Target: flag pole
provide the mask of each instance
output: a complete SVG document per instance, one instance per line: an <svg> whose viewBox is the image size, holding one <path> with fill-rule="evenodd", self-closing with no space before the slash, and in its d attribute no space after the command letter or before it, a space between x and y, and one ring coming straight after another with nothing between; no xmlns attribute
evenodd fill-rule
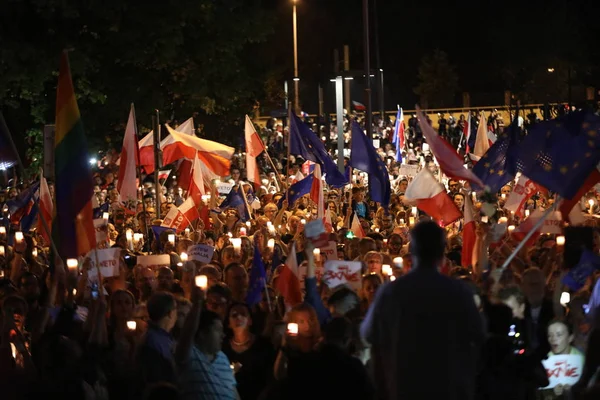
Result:
<svg viewBox="0 0 600 400"><path fill-rule="evenodd" d="M288 208L289 206L289 194L287 190L288 189L287 182L289 178L290 155L291 135L291 131L292 111L292 107L290 103L288 113L289 117L288 128L287 152L286 171L286 175L285 180L286 184L285 189L286 187L286 202L288 202Z"/></svg>
<svg viewBox="0 0 600 400"><path fill-rule="evenodd" d="M136 144L136 152L138 163L137 167L139 178L139 189L142 204L142 208L145 219L147 212L146 207L144 200L144 193L143 188L141 168L140 161L141 160L139 147L137 121L135 111L134 103L131 103L131 111L133 115L134 121L134 129ZM147 223L145 223L146 231L145 233L147 238L149 238L149 228ZM158 166L155 165L155 168L158 172Z"/></svg>
<svg viewBox="0 0 600 400"><path fill-rule="evenodd" d="M152 116L153 140L154 159L155 169L154 173L156 193L156 217L160 219L160 211L161 199L162 193L159 193L158 188L158 173L160 166L160 156L159 152L160 140L160 136L159 113L156 109L155 112Z"/></svg>
<svg viewBox="0 0 600 400"><path fill-rule="evenodd" d="M248 203L244 187L244 185L243 183L239 185L244 202L250 218L252 218L252 212Z"/></svg>
<svg viewBox="0 0 600 400"><path fill-rule="evenodd" d="M501 268L501 269L505 269L510 263L519 251L523 248L526 243L538 230L542 225L546 219L551 213L555 211L555 207L560 201L560 197L557 196L555 206L548 208L536 223L532 229L530 230L519 244L513 251L509 257L505 261Z"/></svg>

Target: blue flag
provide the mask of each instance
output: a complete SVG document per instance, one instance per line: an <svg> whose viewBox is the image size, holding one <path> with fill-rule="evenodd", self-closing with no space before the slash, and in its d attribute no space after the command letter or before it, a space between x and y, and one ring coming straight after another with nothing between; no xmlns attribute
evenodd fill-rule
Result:
<svg viewBox="0 0 600 400"><path fill-rule="evenodd" d="M518 160L520 171L532 180L567 199L572 199L584 182L600 161L600 117L590 112L577 111L550 121L541 122L535 125L524 139L519 147Z"/></svg>
<svg viewBox="0 0 600 400"><path fill-rule="evenodd" d="M21 230L25 232L29 231L34 222L38 212L37 201L39 197L39 181L34 184L22 192L16 197L7 201L6 204L7 204L10 216L10 220L12 224L19 225Z"/></svg>
<svg viewBox="0 0 600 400"><path fill-rule="evenodd" d="M307 160L320 164L322 171L325 175L325 179L328 184L334 187L342 187L348 183L343 173L341 173L325 149L324 144L316 134L293 113L293 110L290 114L290 127L289 131L290 137L290 153L294 155L299 155ZM343 155L338 156L343 158Z"/></svg>
<svg viewBox="0 0 600 400"><path fill-rule="evenodd" d="M93 209L93 218L96 219L102 218L104 212L108 212L109 210L109 205L111 205L107 202L98 207Z"/></svg>
<svg viewBox="0 0 600 400"><path fill-rule="evenodd" d="M243 190L243 185L239 185L236 189L236 187L232 188L232 189L220 205L219 208L222 209L229 208L233 208L237 209L239 214L242 221L248 221L250 218L246 204L243 196L241 192ZM253 198L253 194L247 194L249 203Z"/></svg>
<svg viewBox="0 0 600 400"><path fill-rule="evenodd" d="M366 136L356 121L352 121L352 135L350 165L354 168L370 174L368 179L371 199L380 203L383 207L387 208L390 202L391 188L388 171L383 161L375 149L373 145L372 139Z"/></svg>
<svg viewBox="0 0 600 400"><path fill-rule="evenodd" d="M258 246L254 246L254 255L252 267L249 278L249 287L247 292L246 303L251 307L259 303L262 298L262 293L265 288L266 274L264 264Z"/></svg>
<svg viewBox="0 0 600 400"><path fill-rule="evenodd" d="M579 263L566 274L562 279L562 283L575 291L580 290L585 284L589 276L591 276L595 271L600 269L600 257L596 255L591 251L586 249L581 255Z"/></svg>
<svg viewBox="0 0 600 400"><path fill-rule="evenodd" d="M400 144L400 138L399 138L401 127L402 122L403 124L402 112L400 108L398 108L398 110L395 122L394 133L392 140L392 144L395 146L396 150L396 162L402 163L402 158Z"/></svg>
<svg viewBox="0 0 600 400"><path fill-rule="evenodd" d="M314 175L311 174L299 181L294 184L287 190L286 195L281 198L278 203L279 210L281 209L283 201L287 198L288 206L292 206L299 198L305 195L310 193L313 181Z"/></svg>
<svg viewBox="0 0 600 400"><path fill-rule="evenodd" d="M485 185L489 187L491 193L496 193L505 185L515 177L517 170L517 155L521 134L518 124L518 116L503 133L499 135L496 141L473 167L473 172ZM474 188L480 190L485 188Z"/></svg>
<svg viewBox="0 0 600 400"><path fill-rule="evenodd" d="M172 231L174 234L175 232L172 228L160 226L154 226L150 226L154 236L154 238L158 246L159 251L163 251L160 240L160 236L163 232L168 231Z"/></svg>

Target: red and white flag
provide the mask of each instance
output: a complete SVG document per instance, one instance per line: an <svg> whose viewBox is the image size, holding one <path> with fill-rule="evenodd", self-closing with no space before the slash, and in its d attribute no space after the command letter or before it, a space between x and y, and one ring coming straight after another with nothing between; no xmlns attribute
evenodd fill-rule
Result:
<svg viewBox="0 0 600 400"><path fill-rule="evenodd" d="M302 302L302 295L299 270L296 257L295 242L291 247L287 258L281 270L275 287L284 298L286 304L290 306L294 306Z"/></svg>
<svg viewBox="0 0 600 400"><path fill-rule="evenodd" d="M463 135L465 138L465 149L466 155L470 153L469 141L471 133L471 114L472 113L468 112L466 123L463 128ZM459 149L460 147L460 142L459 144Z"/></svg>
<svg viewBox="0 0 600 400"><path fill-rule="evenodd" d="M482 112L478 127L477 132L476 140L472 155L476 157L471 157L473 161L477 161L489 150L490 146L487 129L487 121L484 114Z"/></svg>
<svg viewBox="0 0 600 400"><path fill-rule="evenodd" d="M324 219L324 204L323 183L321 173L321 168L319 164L315 164L313 174L313 180L310 192L310 197L313 202L317 205L317 219Z"/></svg>
<svg viewBox="0 0 600 400"><path fill-rule="evenodd" d="M132 103L123 141L123 144L120 159L120 165L118 177L117 188L121 198L121 202L125 204L127 209L134 212L137 204L137 195L136 166L138 163L138 150L137 146L135 112L133 104Z"/></svg>
<svg viewBox="0 0 600 400"><path fill-rule="evenodd" d="M42 169L40 171L39 203L39 214L37 224L37 231L44 239L47 244L51 243L50 242L50 238L47 233L43 225L43 221L45 221L47 229L51 232L52 219L53 209L53 204L52 197L50 193L46 178L43 175Z"/></svg>
<svg viewBox="0 0 600 400"><path fill-rule="evenodd" d="M399 109L400 113L399 122L400 123L396 124L397 128L397 132L395 132L397 143L401 150L405 148L405 133L404 120L403 109L401 108Z"/></svg>
<svg viewBox="0 0 600 400"><path fill-rule="evenodd" d="M147 174L149 174L153 172L155 168L154 163L154 152L153 148L154 144L154 132L152 131L138 142L138 145L140 149L140 159L138 165L142 166ZM183 123L177 126L176 130L181 133L195 137L193 121L193 118L190 118ZM163 138L160 143L161 150L165 146L173 143L173 139L168 134L167 137ZM165 165L169 163L162 163Z"/></svg>
<svg viewBox="0 0 600 400"><path fill-rule="evenodd" d="M464 268L473 265L472 258L473 260L473 250L475 246L476 236L476 230L475 213L472 201L471 196L465 196L464 211L464 223L462 233L462 247L461 264Z"/></svg>
<svg viewBox="0 0 600 400"><path fill-rule="evenodd" d="M536 231L527 242L528 245L532 245L542 233L555 234L562 234L562 217L560 211L553 211L548 216L540 227ZM519 241L523 240L528 233L533 229L540 219L544 215L545 211L540 208L538 208L514 230L512 236Z"/></svg>
<svg viewBox="0 0 600 400"><path fill-rule="evenodd" d="M418 208L439 222L442 228L456 221L463 216L453 201L446 192L444 186L440 184L427 168L423 168L408 186L404 196L407 201L415 201Z"/></svg>
<svg viewBox="0 0 600 400"><path fill-rule="evenodd" d="M205 190L200 161L198 157L195 157L193 166L192 171L192 177L188 191L188 197L191 197L196 205L200 205L202 200L202 195L205 195Z"/></svg>
<svg viewBox="0 0 600 400"><path fill-rule="evenodd" d="M350 229L353 233L355 237L360 238L364 238L366 235L363 229L358 216L355 212L354 214L353 212L351 225Z"/></svg>
<svg viewBox="0 0 600 400"><path fill-rule="evenodd" d="M331 212L329 208L327 208L324 213L324 225L326 232L331 233L335 232L334 231L334 227Z"/></svg>
<svg viewBox="0 0 600 400"><path fill-rule="evenodd" d="M485 186L479 178L470 170L465 168L462 159L451 145L438 135L428 123L426 117L417 105L418 121L424 136L430 147L431 151L436 158L442 170L448 177L460 180L465 180L475 184L481 188Z"/></svg>
<svg viewBox="0 0 600 400"><path fill-rule="evenodd" d="M570 199L564 199L561 204L559 208L562 214L564 220L571 220L571 212L578 203L582 197L588 193L600 180L600 163L590 174L576 194Z"/></svg>
<svg viewBox="0 0 600 400"><path fill-rule="evenodd" d="M159 180L166 180L169 176L172 170L170 169L166 170L159 170L158 177Z"/></svg>
<svg viewBox="0 0 600 400"><path fill-rule="evenodd" d="M265 149L265 147L261 139L255 129L253 124L247 114L245 120L245 133L246 155L246 171L248 180L256 185L260 185L261 181L258 165L256 159Z"/></svg>
<svg viewBox="0 0 600 400"><path fill-rule="evenodd" d="M201 217L192 198L188 197L179 207L171 207L171 208L165 217L161 226L174 229L178 232L182 231L193 221Z"/></svg>
<svg viewBox="0 0 600 400"><path fill-rule="evenodd" d="M508 210L514 212L515 215L520 217L523 213L524 207L528 199L532 197L535 193L539 191L538 187L532 180L521 174L517 182L512 191L509 195L504 207Z"/></svg>

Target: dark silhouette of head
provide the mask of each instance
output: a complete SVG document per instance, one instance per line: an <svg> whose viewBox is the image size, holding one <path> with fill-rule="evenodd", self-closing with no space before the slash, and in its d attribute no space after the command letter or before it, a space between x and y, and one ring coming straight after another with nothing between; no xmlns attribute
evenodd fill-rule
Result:
<svg viewBox="0 0 600 400"><path fill-rule="evenodd" d="M410 252L413 258L413 262L417 267L436 268L443 259L446 245L446 232L433 221L423 221L416 224L410 233Z"/></svg>

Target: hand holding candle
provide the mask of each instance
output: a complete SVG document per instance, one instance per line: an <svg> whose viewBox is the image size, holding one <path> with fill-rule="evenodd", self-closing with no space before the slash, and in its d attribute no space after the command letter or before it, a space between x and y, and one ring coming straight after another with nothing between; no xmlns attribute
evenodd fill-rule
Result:
<svg viewBox="0 0 600 400"><path fill-rule="evenodd" d="M71 259L67 259L66 263L69 272L76 272L78 267L78 260L73 258L69 258Z"/></svg>
<svg viewBox="0 0 600 400"><path fill-rule="evenodd" d="M241 238L231 238L230 241L234 249L235 254L239 255L241 252Z"/></svg>
<svg viewBox="0 0 600 400"><path fill-rule="evenodd" d="M130 320L128 321L127 322L127 326L128 330L133 331L135 331L137 326L137 325L136 321Z"/></svg>
<svg viewBox="0 0 600 400"><path fill-rule="evenodd" d="M298 334L298 324L296 323L288 323L287 326L287 333L291 336L297 336Z"/></svg>
<svg viewBox="0 0 600 400"><path fill-rule="evenodd" d="M208 280L206 275L199 275L195 277L195 282L196 286L203 290L206 290L208 285Z"/></svg>
<svg viewBox="0 0 600 400"><path fill-rule="evenodd" d="M21 231L17 231L14 236L16 243L20 243L24 240L24 236L22 232Z"/></svg>

